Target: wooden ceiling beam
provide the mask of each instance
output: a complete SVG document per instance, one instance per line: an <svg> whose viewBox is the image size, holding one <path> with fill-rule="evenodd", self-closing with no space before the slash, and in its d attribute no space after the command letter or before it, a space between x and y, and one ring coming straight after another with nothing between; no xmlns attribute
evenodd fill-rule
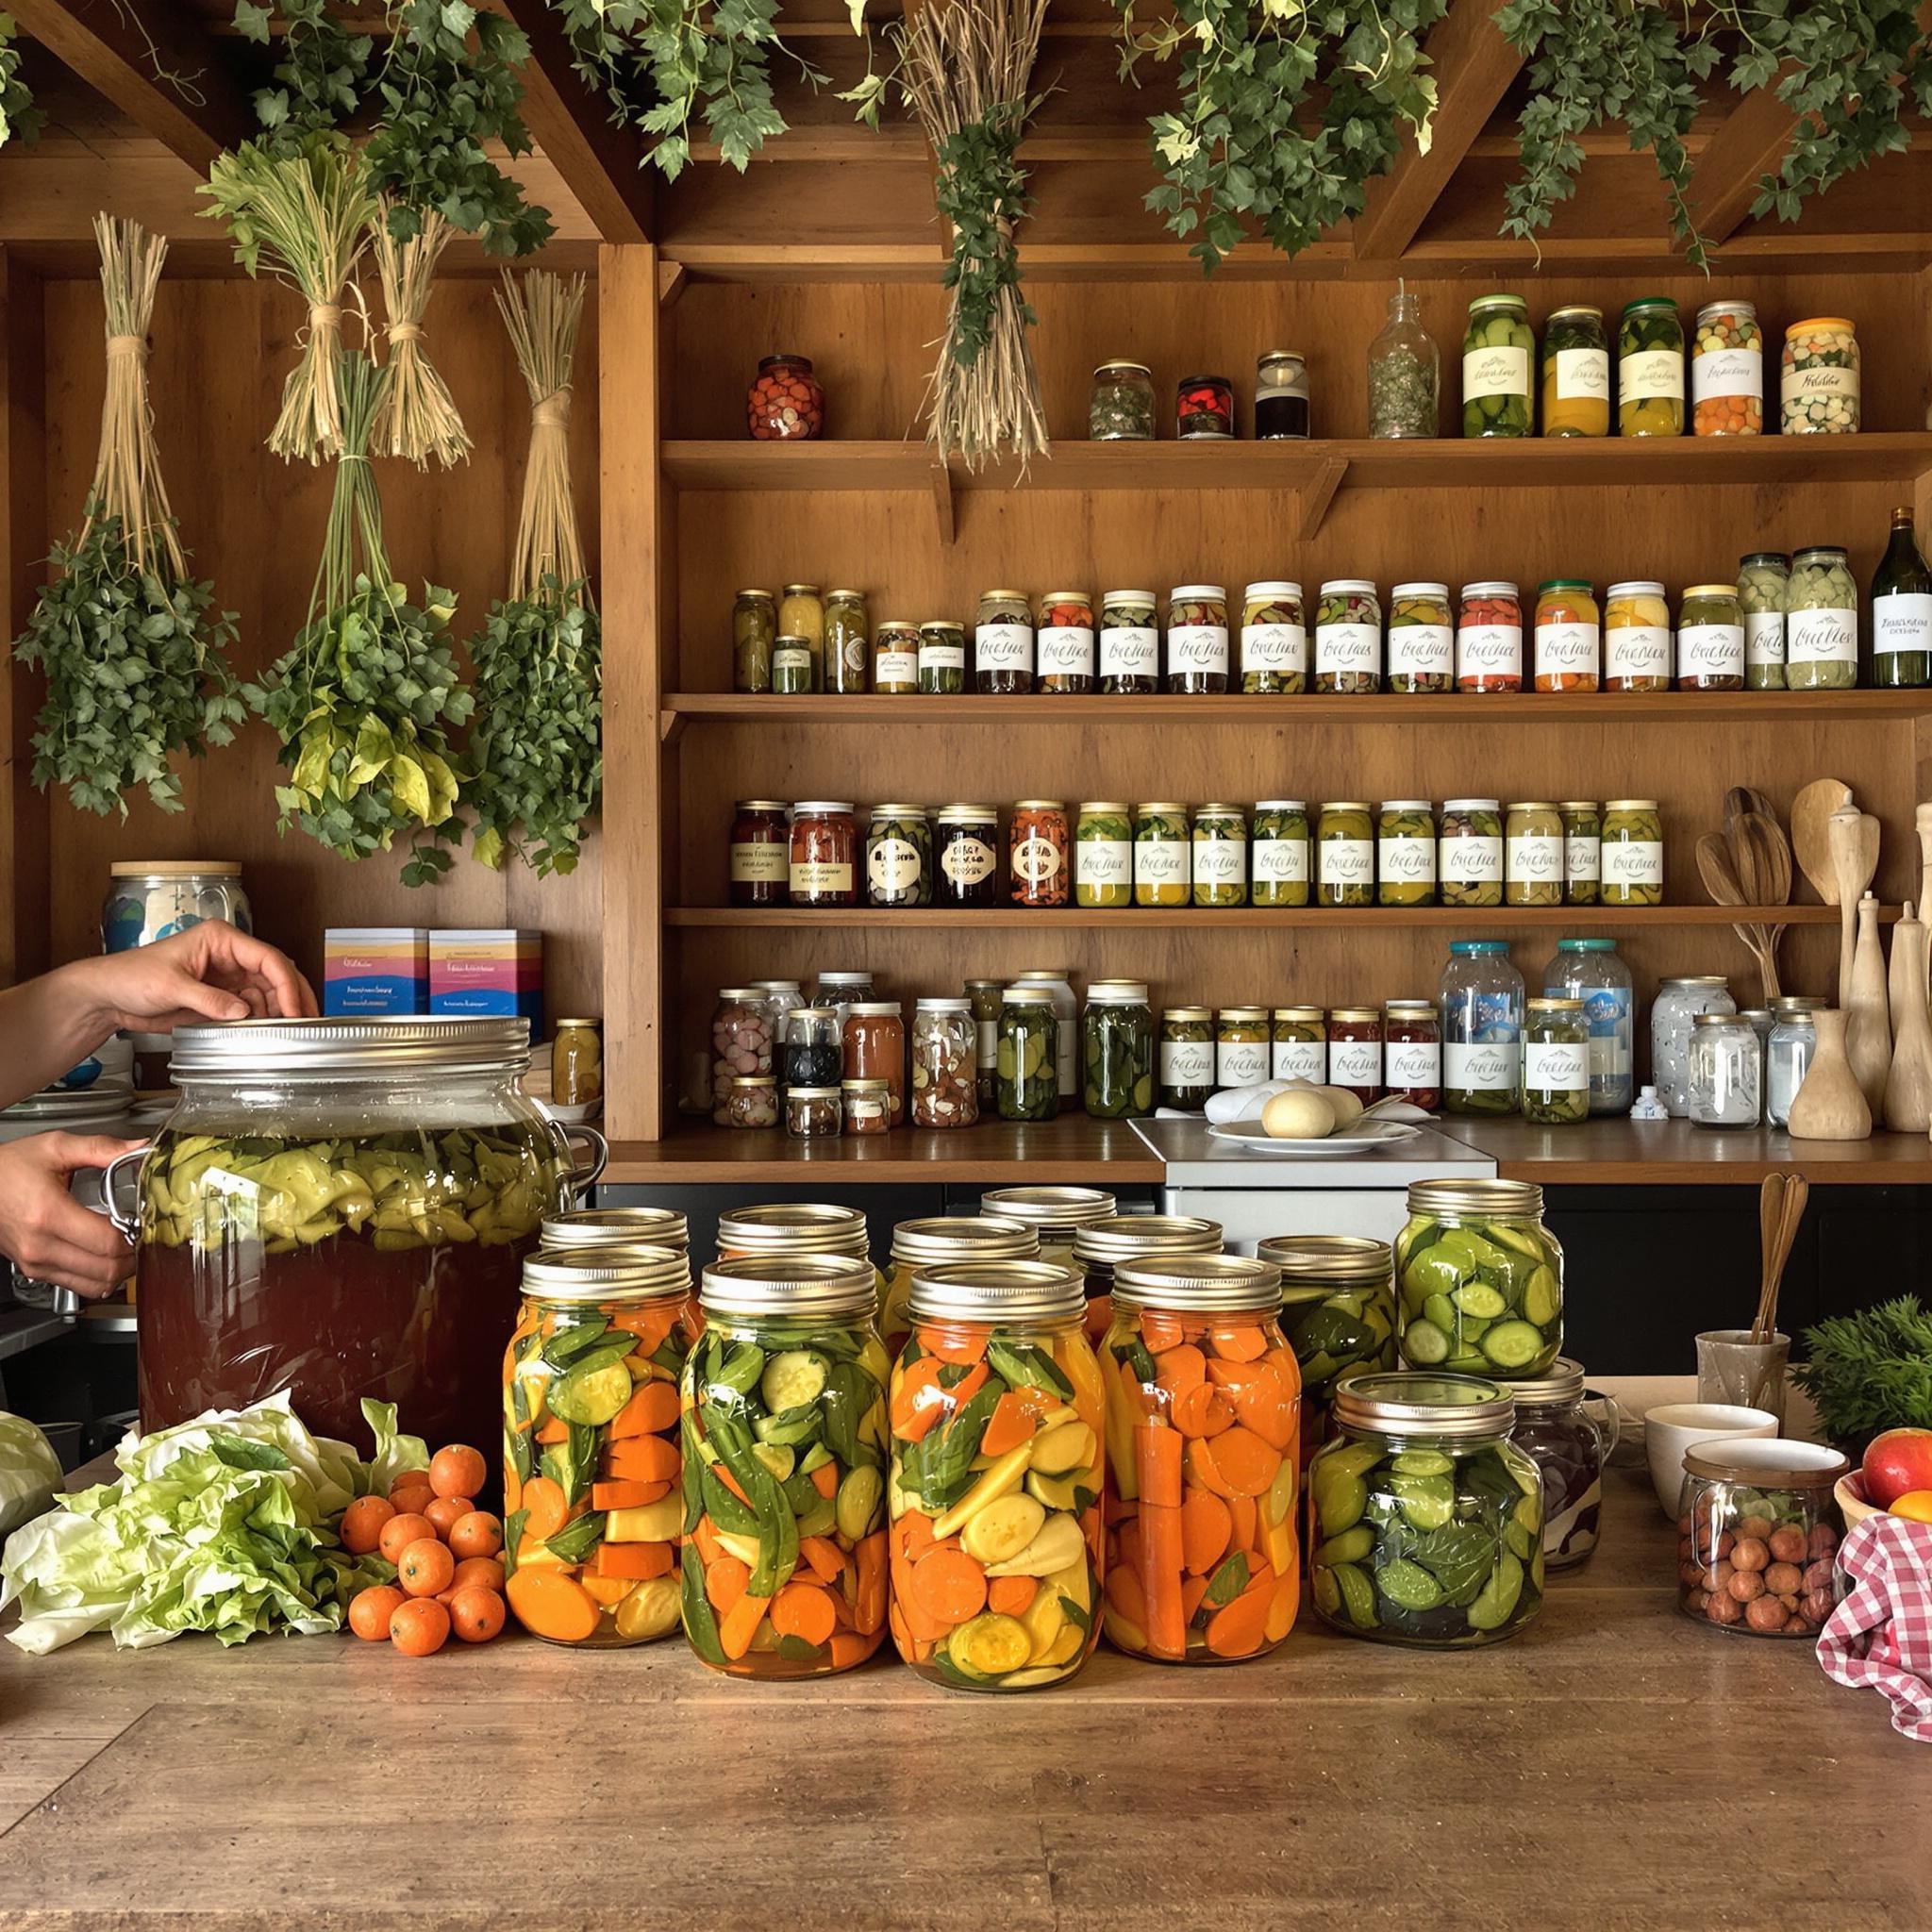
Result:
<svg viewBox="0 0 1932 1932"><path fill-rule="evenodd" d="M1777 168L1797 125L1792 111L1777 97L1774 82L1741 96L1710 139L1693 169L1688 194L1700 233L1713 247L1731 238L1749 217L1760 177Z"/></svg>
<svg viewBox="0 0 1932 1932"><path fill-rule="evenodd" d="M181 0L8 0L8 8L22 30L200 175L206 175L217 155L260 131L249 98L222 51Z"/></svg>
<svg viewBox="0 0 1932 1932"><path fill-rule="evenodd" d="M1429 151L1424 155L1406 131L1402 150L1387 174L1369 183L1364 209L1352 225L1355 255L1364 260L1390 260L1402 257L1522 67L1523 58L1494 24L1495 0L1450 0L1447 13L1430 31L1424 47L1439 90Z"/></svg>

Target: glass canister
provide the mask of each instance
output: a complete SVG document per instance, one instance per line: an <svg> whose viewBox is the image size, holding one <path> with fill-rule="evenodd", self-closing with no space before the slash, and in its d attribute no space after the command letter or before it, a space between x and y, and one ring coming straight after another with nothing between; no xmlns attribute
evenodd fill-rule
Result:
<svg viewBox="0 0 1932 1932"><path fill-rule="evenodd" d="M792 808L787 885L791 906L807 908L840 908L858 905L858 839L852 801L805 800Z"/></svg>
<svg viewBox="0 0 1932 1932"><path fill-rule="evenodd" d="M975 1216L945 1215L907 1220L894 1226L890 1264L880 1298L880 1330L889 1354L896 1359L913 1326L908 1310L913 1277L921 1271L940 1265L1038 1258L1038 1236L1031 1227L989 1210Z"/></svg>
<svg viewBox="0 0 1932 1932"><path fill-rule="evenodd" d="M1664 978L1651 1008L1651 1073L1657 1092L1673 1117L1688 1117L1690 1102L1690 1047L1694 1018L1702 1012L1736 1013L1737 1008L1723 975L1690 975Z"/></svg>
<svg viewBox="0 0 1932 1932"><path fill-rule="evenodd" d="M1376 440L1430 439L1439 434L1440 358L1437 346L1421 323L1419 299L1398 282L1398 291L1390 297L1387 323L1369 348L1367 375L1369 437Z"/></svg>
<svg viewBox="0 0 1932 1932"><path fill-rule="evenodd" d="M788 1085L784 1097L785 1127L789 1138L803 1141L840 1137L843 1127L842 1093L841 1086L815 1087Z"/></svg>
<svg viewBox="0 0 1932 1932"><path fill-rule="evenodd" d="M1558 438L1601 438L1609 434L1609 369L1608 347L1602 309L1579 305L1557 308L1547 317L1541 349L1542 435Z"/></svg>
<svg viewBox="0 0 1932 1932"><path fill-rule="evenodd" d="M756 441L816 440L824 434L824 396L809 358L792 353L781 353L759 359L757 377L747 392L746 406L748 433Z"/></svg>
<svg viewBox="0 0 1932 1932"><path fill-rule="evenodd" d="M1439 896L1442 905L1478 908L1501 906L1503 902L1505 858L1504 824L1501 802L1496 799L1461 798L1445 800L1439 826L1438 858Z"/></svg>
<svg viewBox="0 0 1932 1932"><path fill-rule="evenodd" d="M776 1078L771 1075L733 1076L725 1081L721 1102L714 1092L713 1123L733 1129L754 1130L777 1126L780 1119L780 1105Z"/></svg>
<svg viewBox="0 0 1932 1932"><path fill-rule="evenodd" d="M1248 826L1241 806L1228 803L1208 803L1195 808L1191 837L1192 903L1198 907L1241 907L1248 902Z"/></svg>
<svg viewBox="0 0 1932 1932"><path fill-rule="evenodd" d="M1150 591L1108 591L1103 598L1098 644L1099 691L1110 695L1152 695L1159 689L1159 642L1155 594Z"/></svg>
<svg viewBox="0 0 1932 1932"><path fill-rule="evenodd" d="M1284 1304L1281 1323L1302 1378L1301 1442L1303 1470L1328 1433L1328 1414L1337 1384L1358 1370L1390 1370L1396 1365L1391 1251L1389 1242L1365 1237L1334 1235L1281 1235L1258 1240L1256 1256L1281 1270Z"/></svg>
<svg viewBox="0 0 1932 1932"><path fill-rule="evenodd" d="M1350 1092L1365 1108L1380 1097L1382 1090L1382 1016L1378 1008L1340 1007L1327 1009L1326 1020L1328 1064L1326 1084Z"/></svg>
<svg viewBox="0 0 1932 1932"><path fill-rule="evenodd" d="M980 596L975 622L974 691L982 694L1024 694L1033 689L1035 648L1033 615L1029 601L1022 591L992 589Z"/></svg>
<svg viewBox="0 0 1932 1932"><path fill-rule="evenodd" d="M1752 1023L1745 1015L1708 1012L1693 1016L1690 1053L1689 1114L1694 1124L1716 1127L1754 1127L1759 1124L1762 1094L1761 1042Z"/></svg>
<svg viewBox="0 0 1932 1932"><path fill-rule="evenodd" d="M1603 689L1608 692L1656 693L1672 688L1672 640L1671 616L1662 582L1639 580L1611 584L1603 611Z"/></svg>
<svg viewBox="0 0 1932 1932"><path fill-rule="evenodd" d="M1171 591L1167 609L1167 670L1164 688L1171 694L1222 694L1228 689L1229 666L1228 613L1224 588L1216 584L1181 585Z"/></svg>
<svg viewBox="0 0 1932 1932"><path fill-rule="evenodd" d="M1564 903L1573 906L1588 906L1597 904L1601 873L1601 811L1595 801L1560 801L1558 808L1564 832Z"/></svg>
<svg viewBox="0 0 1932 1932"><path fill-rule="evenodd" d="M711 1020L711 1082L714 1108L720 1104L724 1089L734 1076L773 1075L774 1031L772 1016L756 988L720 988Z"/></svg>
<svg viewBox="0 0 1932 1932"><path fill-rule="evenodd" d="M1662 826L1657 800L1615 799L1606 801L1601 836L1600 903L1606 906L1657 906L1662 904L1664 873Z"/></svg>
<svg viewBox="0 0 1932 1932"><path fill-rule="evenodd" d="M1107 1190L1064 1185L1019 1186L985 1191L980 1200L981 1214L1017 1223L1033 1230L1039 1239L1038 1259L1084 1273L1074 1256L1074 1241L1078 1230L1113 1218L1118 1210L1114 1195Z"/></svg>
<svg viewBox="0 0 1932 1932"><path fill-rule="evenodd" d="M1096 678L1095 623L1091 598L1085 591L1058 591L1046 592L1041 601L1036 641L1036 690L1047 695L1086 694L1093 691Z"/></svg>
<svg viewBox="0 0 1932 1932"><path fill-rule="evenodd" d="M1763 333L1752 302L1720 301L1704 305L1698 311L1690 372L1693 433L1699 436L1757 435L1763 431Z"/></svg>
<svg viewBox="0 0 1932 1932"><path fill-rule="evenodd" d="M1130 1214L1093 1223L1077 1229L1074 1238L1075 1263L1084 1272L1088 1307L1087 1325L1090 1335L1105 1336L1111 1322L1110 1296L1116 1265L1141 1259L1177 1256L1216 1255L1223 1250L1224 1228L1218 1222L1197 1217Z"/></svg>
<svg viewBox="0 0 1932 1932"><path fill-rule="evenodd" d="M1600 685L1600 616L1591 585L1587 580L1547 579L1540 586L1535 628L1534 689L1540 692L1595 692Z"/></svg>
<svg viewBox="0 0 1932 1932"><path fill-rule="evenodd" d="M1307 372L1303 355L1291 350L1274 350L1262 355L1257 360L1254 411L1254 433L1257 440L1305 440L1310 435L1310 408Z"/></svg>
<svg viewBox="0 0 1932 1932"><path fill-rule="evenodd" d="M1462 1648L1501 1641L1523 1629L1541 1609L1543 1579L1541 1479L1535 1463L1509 1441L1515 1404L1502 1385L1474 1375L1362 1372L1339 1386L1332 1411L1338 1437L1315 1456L1308 1476L1310 1591L1318 1614L1334 1628L1353 1636L1424 1648Z"/></svg>
<svg viewBox="0 0 1932 1932"><path fill-rule="evenodd" d="M770 591L749 589L737 591L732 615L734 691L759 694L772 691L774 648L776 637L776 602Z"/></svg>
<svg viewBox="0 0 1932 1932"><path fill-rule="evenodd" d="M908 1307L914 1326L891 1378L891 1625L901 1656L922 1676L953 1689L1016 1692L1065 1681L1076 1674L1098 1642L1107 1431L1101 1372L1083 1327L1085 1298L1079 1275L1037 1260L941 1264L915 1274Z"/></svg>
<svg viewBox="0 0 1932 1932"><path fill-rule="evenodd" d="M1571 1358L1558 1357L1543 1375L1508 1384L1517 1407L1511 1441L1536 1463L1541 1478L1544 1507L1542 1548L1547 1569L1573 1568L1588 1559L1599 1541L1603 1470L1619 1436L1615 1400L1587 1391L1583 1367Z"/></svg>
<svg viewBox="0 0 1932 1932"><path fill-rule="evenodd" d="M835 1007L798 1008L786 1016L781 1070L785 1086L819 1089L835 1086L843 1075L842 1042L843 1022Z"/></svg>
<svg viewBox="0 0 1932 1932"><path fill-rule="evenodd" d="M1145 983L1124 980L1099 980L1090 983L1083 1023L1083 1093L1085 1111L1091 1118L1112 1119L1144 1117L1154 1111L1157 1061L1156 1031Z"/></svg>
<svg viewBox="0 0 1932 1932"><path fill-rule="evenodd" d="M1842 318L1818 318L1796 322L1787 328L1781 358L1781 433L1856 433L1861 425L1861 362L1853 322Z"/></svg>
<svg viewBox="0 0 1932 1932"><path fill-rule="evenodd" d="M1543 975L1544 993L1581 1000L1588 1037L1590 1112L1599 1115L1621 1115L1629 1111L1633 1088L1634 996L1630 971L1617 955L1615 940L1606 938L1564 938Z"/></svg>
<svg viewBox="0 0 1932 1932"><path fill-rule="evenodd" d="M1626 437L1676 436L1685 433L1685 337L1674 300L1655 296L1633 301L1624 308L1619 328L1619 434Z"/></svg>
<svg viewBox="0 0 1932 1932"><path fill-rule="evenodd" d="M1449 1114L1497 1116L1517 1112L1521 1067L1521 1037L1524 1008L1524 980L1509 960L1506 941L1454 941L1440 988L1443 1051L1443 1104Z"/></svg>
<svg viewBox="0 0 1932 1932"><path fill-rule="evenodd" d="M1143 803L1137 808L1133 858L1134 902L1139 907L1180 907L1191 903L1191 837L1187 806L1176 802Z"/></svg>
<svg viewBox="0 0 1932 1932"><path fill-rule="evenodd" d="M1199 1110L1215 1091L1215 1033L1212 1010L1202 1007L1167 1008L1162 1014L1159 1063L1159 1105L1176 1109Z"/></svg>
<svg viewBox="0 0 1932 1932"><path fill-rule="evenodd" d="M1215 1086L1223 1091L1261 1085L1271 1077L1272 1034L1268 1009L1257 1008L1228 1008L1220 1009L1216 1017L1215 1042Z"/></svg>
<svg viewBox="0 0 1932 1932"><path fill-rule="evenodd" d="M1483 694L1520 691L1523 687L1523 616L1518 586L1506 580L1487 580L1464 585L1460 594L1456 647L1456 687L1458 691Z"/></svg>
<svg viewBox="0 0 1932 1932"><path fill-rule="evenodd" d="M998 814L993 807L961 804L941 808L936 819L934 896L938 905L958 908L983 908L998 904Z"/></svg>
<svg viewBox="0 0 1932 1932"><path fill-rule="evenodd" d="M911 1079L910 1118L914 1127L953 1128L974 1125L978 1118L975 1028L971 1001L964 997L921 996L916 1001L911 1040Z"/></svg>
<svg viewBox="0 0 1932 1932"><path fill-rule="evenodd" d="M1064 801L1021 800L1014 805L1008 826L1009 897L1014 905L1036 908L1060 908L1068 903L1071 869L1069 829Z"/></svg>
<svg viewBox="0 0 1932 1932"><path fill-rule="evenodd" d="M789 807L781 800L753 799L736 802L729 851L729 894L733 906L784 906L789 898L790 842Z"/></svg>
<svg viewBox="0 0 1932 1932"><path fill-rule="evenodd" d="M867 1222L863 1210L844 1206L811 1203L762 1203L734 1208L719 1216L716 1240L718 1260L768 1260L777 1257L841 1256L864 1260L868 1254ZM874 1276L874 1293L883 1292L884 1276Z"/></svg>
<svg viewBox="0 0 1932 1932"><path fill-rule="evenodd" d="M855 1001L869 1001L874 997L874 976L870 970L845 970L824 969L819 972L813 989L812 1004L817 1007L836 1008L841 1041L844 1024Z"/></svg>
<svg viewBox="0 0 1932 1932"><path fill-rule="evenodd" d="M1154 391L1148 367L1135 361L1114 360L1098 365L1092 375L1088 409L1089 438L1094 441L1146 441L1156 439Z"/></svg>
<svg viewBox="0 0 1932 1932"><path fill-rule="evenodd" d="M824 688L827 691L852 694L866 692L870 682L871 644L869 621L863 591L848 589L831 589L825 602L824 656Z"/></svg>
<svg viewBox="0 0 1932 1932"><path fill-rule="evenodd" d="M1241 690L1245 693L1299 693L1306 690L1307 679L1307 646L1301 585L1289 580L1264 580L1249 584L1245 589L1241 641Z"/></svg>
<svg viewBox="0 0 1932 1932"><path fill-rule="evenodd" d="M850 1005L842 1026L842 1080L850 1081L884 1080L889 1088L891 1126L902 1125L906 1115L906 1034L900 1002L862 1000Z"/></svg>
<svg viewBox="0 0 1932 1932"><path fill-rule="evenodd" d="M1270 1261L1228 1254L1124 1261L1114 1270L1111 1322L1105 1341L1108 1471L1106 1625L1112 1643L1129 1655L1178 1663L1231 1662L1266 1654L1287 1638L1298 1607L1300 1555L1294 1520L1299 1494L1301 1375L1280 1327L1281 1272Z"/></svg>
<svg viewBox="0 0 1932 1932"><path fill-rule="evenodd" d="M1183 377L1176 388L1175 419L1177 440L1232 440L1235 434L1233 385L1225 377L1208 375Z"/></svg>
<svg viewBox="0 0 1932 1932"><path fill-rule="evenodd" d="M1680 1607L1686 1614L1740 1634L1814 1641L1838 1603L1840 1586L1834 1571L1842 1530L1833 1487L1850 1467L1844 1455L1823 1445L1784 1440L1725 1439L1695 1445L1686 1452L1679 1521Z"/></svg>
<svg viewBox="0 0 1932 1932"><path fill-rule="evenodd" d="M1311 840L1304 800L1266 800L1256 803L1251 824L1250 903L1257 906L1300 907L1308 904Z"/></svg>
<svg viewBox="0 0 1932 1932"><path fill-rule="evenodd" d="M250 903L242 884L242 864L232 860L115 860L109 865L110 884L100 912L102 951L111 954L138 948L210 919L225 920L248 935L255 931Z"/></svg>
<svg viewBox="0 0 1932 1932"><path fill-rule="evenodd" d="M1133 827L1130 806L1124 802L1084 801L1076 808L1074 841L1074 904L1091 908L1124 908L1133 902Z"/></svg>
<svg viewBox="0 0 1932 1932"><path fill-rule="evenodd" d="M885 619L875 628L873 640L872 684L875 694L912 694L919 691L919 657L920 628L915 623L901 619Z"/></svg>
<svg viewBox="0 0 1932 1932"><path fill-rule="evenodd" d="M1785 610L1786 686L1791 690L1851 689L1857 683L1859 591L1851 575L1843 547L1814 546L1795 552L1787 586Z"/></svg>
<svg viewBox="0 0 1932 1932"><path fill-rule="evenodd" d="M815 691L825 689L824 662L824 606L818 587L808 584L786 584L777 614L778 640L774 647L774 689ZM808 662L807 682L795 682L788 687L777 672L787 657L786 641L804 645Z"/></svg>
<svg viewBox="0 0 1932 1932"><path fill-rule="evenodd" d="M965 689L965 637L963 625L945 620L929 620L920 623L917 660L918 690L924 694L961 694Z"/></svg>
<svg viewBox="0 0 1932 1932"><path fill-rule="evenodd" d="M864 1137L889 1133L892 1124L891 1086L885 1079L876 1077L858 1078L847 1077L841 1082L842 1130L845 1135Z"/></svg>
<svg viewBox="0 0 1932 1932"><path fill-rule="evenodd" d="M1433 1001L1399 1000L1385 1003L1383 1012L1383 1086L1386 1094L1432 1112L1441 1105L1441 1020Z"/></svg>
<svg viewBox="0 0 1932 1932"><path fill-rule="evenodd" d="M1782 553L1755 553L1741 558L1737 591L1745 631L1745 678L1747 690L1786 688L1786 606L1790 558Z"/></svg>
<svg viewBox="0 0 1932 1932"><path fill-rule="evenodd" d="M1543 1224L1541 1188L1520 1180L1417 1180L1408 1188L1408 1220L1395 1245L1398 1348L1408 1366L1483 1374L1505 1378L1543 1374L1561 1351L1564 1255Z"/></svg>
<svg viewBox="0 0 1932 1932"><path fill-rule="evenodd" d="M996 1106L999 1118L1010 1121L1047 1121L1058 1117L1059 1099L1056 1043L1057 1023L1051 988L1014 984L1004 989L998 1028Z"/></svg>
<svg viewBox="0 0 1932 1932"><path fill-rule="evenodd" d="M815 1255L719 1261L704 1271L699 1297L706 1328L687 1357L683 1381L686 1457L683 1493L682 1604L686 1637L703 1662L726 1674L763 1679L826 1675L866 1661L883 1640L888 1620L885 1495L887 1356L874 1324L876 1291L873 1269L855 1257Z"/></svg>
<svg viewBox="0 0 1932 1932"><path fill-rule="evenodd" d="M1375 890L1374 820L1366 801L1324 802L1319 808L1314 840L1316 865L1315 904L1326 907L1366 907L1374 904Z"/></svg>
<svg viewBox="0 0 1932 1932"><path fill-rule="evenodd" d="M1496 293L1476 298L1470 303L1462 356L1462 432L1465 437L1527 437L1534 433L1534 416L1531 368L1536 344L1524 300L1519 294Z"/></svg>
<svg viewBox="0 0 1932 1932"><path fill-rule="evenodd" d="M998 1024L1006 982L989 977L965 980L965 991L971 1003L976 1036L976 1083L981 1113L991 1111L995 1105Z"/></svg>
<svg viewBox="0 0 1932 1932"><path fill-rule="evenodd" d="M783 1050L789 1028L789 1015L806 1006L799 980L774 980L752 981L749 988L758 998L771 1021L771 1040L774 1073L782 1073Z"/></svg>
<svg viewBox="0 0 1932 1932"><path fill-rule="evenodd" d="M1713 691L1740 691L1745 688L1745 643L1743 620L1735 587L1728 583L1692 585L1686 589L1679 613L1676 650L1676 689Z"/></svg>
<svg viewBox="0 0 1932 1932"><path fill-rule="evenodd" d="M1454 638L1446 583L1417 582L1393 586L1386 652L1386 688L1392 691L1415 694L1448 693L1454 687Z"/></svg>
<svg viewBox="0 0 1932 1932"><path fill-rule="evenodd" d="M583 1647L619 1647L661 1638L678 1625L677 1545L682 1530L679 1378L695 1333L686 1315L691 1276L684 1252L641 1246L533 1255L524 1265L523 1300L502 1367L505 1568L507 1606L525 1629L550 1641Z"/></svg>
<svg viewBox="0 0 1932 1932"><path fill-rule="evenodd" d="M1374 584L1370 580L1338 579L1322 584L1317 609L1314 658L1314 690L1321 694L1361 694L1377 692L1381 687L1382 617Z"/></svg>
<svg viewBox="0 0 1932 1932"><path fill-rule="evenodd" d="M1303 1080L1314 1085L1325 1084L1327 1078L1326 1013L1321 1007L1298 1006L1274 1008L1271 1021L1271 1080Z"/></svg>
<svg viewBox="0 0 1932 1932"><path fill-rule="evenodd" d="M1552 801L1521 801L1508 804L1505 824L1505 905L1558 907L1562 902L1566 855L1564 828L1560 812Z"/></svg>
<svg viewBox="0 0 1932 1932"><path fill-rule="evenodd" d="M873 806L865 843L867 904L879 908L915 908L932 904L933 855L931 826L924 807L903 803L888 803Z"/></svg>
<svg viewBox="0 0 1932 1932"><path fill-rule="evenodd" d="M1788 1127L1791 1104L1804 1081L1817 1044L1812 1014L1828 1003L1807 996L1783 996L1773 1001L1774 1025L1765 1052L1765 1114L1769 1124Z"/></svg>
<svg viewBox="0 0 1932 1932"><path fill-rule="evenodd" d="M1590 1115L1589 1034L1581 1000L1568 995L1532 997L1527 1000L1523 1038L1522 1109L1524 1120L1541 1125L1579 1124Z"/></svg>
<svg viewBox="0 0 1932 1932"><path fill-rule="evenodd" d="M1378 814L1375 858L1377 904L1387 907L1421 907L1436 902L1437 833L1433 808L1427 799L1384 800Z"/></svg>

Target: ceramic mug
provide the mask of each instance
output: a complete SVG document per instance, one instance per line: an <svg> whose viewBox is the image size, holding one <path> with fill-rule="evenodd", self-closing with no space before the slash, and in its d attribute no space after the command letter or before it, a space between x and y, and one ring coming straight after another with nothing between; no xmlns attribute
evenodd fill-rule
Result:
<svg viewBox="0 0 1932 1932"><path fill-rule="evenodd" d="M1724 1438L1773 1438L1780 1429L1776 1416L1766 1410L1733 1405L1696 1402L1666 1405L1648 1409L1643 1416L1646 1453L1656 1496L1664 1514L1674 1520L1678 1515L1684 1477L1684 1454L1698 1442Z"/></svg>

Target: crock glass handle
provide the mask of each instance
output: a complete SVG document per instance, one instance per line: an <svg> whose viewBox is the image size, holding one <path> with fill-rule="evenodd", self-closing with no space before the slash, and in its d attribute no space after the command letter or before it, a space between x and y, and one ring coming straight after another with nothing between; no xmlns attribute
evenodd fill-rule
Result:
<svg viewBox="0 0 1932 1932"><path fill-rule="evenodd" d="M1583 1412L1594 1427L1601 1441L1603 1461L1607 1462L1620 1439L1620 1415L1615 1398L1601 1391L1586 1389L1582 1398ZM1591 1404L1601 1405L1601 1414L1591 1410Z"/></svg>
<svg viewBox="0 0 1932 1932"><path fill-rule="evenodd" d="M136 1194L131 1206L124 1211L117 1199L117 1188L123 1169L132 1164L137 1168L151 1150L148 1143L115 1157L101 1173L101 1191L103 1209L118 1232L130 1242L136 1241L140 1226L139 1198Z"/></svg>
<svg viewBox="0 0 1932 1932"><path fill-rule="evenodd" d="M566 1177L567 1185L574 1196L580 1199L597 1183L608 1164L609 1151L608 1140L597 1128L579 1123L557 1123L558 1129L572 1156L572 1163ZM577 1159L573 1142L577 1136L589 1143L587 1156L581 1160Z"/></svg>

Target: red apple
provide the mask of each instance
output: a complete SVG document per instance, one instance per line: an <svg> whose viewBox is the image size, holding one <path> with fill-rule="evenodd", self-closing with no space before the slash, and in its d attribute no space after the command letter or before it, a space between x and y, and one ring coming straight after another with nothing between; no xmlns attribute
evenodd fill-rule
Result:
<svg viewBox="0 0 1932 1932"><path fill-rule="evenodd" d="M1932 1428L1904 1427L1886 1431L1873 1440L1864 1455L1861 1471L1866 1496L1877 1507L1888 1509L1898 1497L1916 1490L1932 1490Z"/></svg>

